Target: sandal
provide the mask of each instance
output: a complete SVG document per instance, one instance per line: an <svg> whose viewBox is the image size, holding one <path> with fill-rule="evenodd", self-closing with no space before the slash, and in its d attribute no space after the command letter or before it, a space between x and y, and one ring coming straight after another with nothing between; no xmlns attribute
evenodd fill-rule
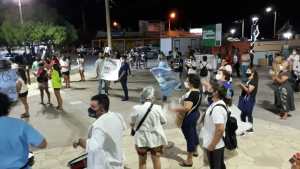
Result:
<svg viewBox="0 0 300 169"><path fill-rule="evenodd" d="M186 164L185 161L182 162L178 164L182 167L192 167L194 165L192 164Z"/></svg>
<svg viewBox="0 0 300 169"><path fill-rule="evenodd" d="M29 113L23 113L25 114L21 114L21 118L23 119L24 118L29 118L30 117Z"/></svg>

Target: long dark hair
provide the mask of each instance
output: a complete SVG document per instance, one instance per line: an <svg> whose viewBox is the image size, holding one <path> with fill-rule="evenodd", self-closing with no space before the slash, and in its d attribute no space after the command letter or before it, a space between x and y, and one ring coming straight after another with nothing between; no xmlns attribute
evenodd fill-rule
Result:
<svg viewBox="0 0 300 169"><path fill-rule="evenodd" d="M53 69L57 71L58 72L60 77L62 77L62 76L59 65L58 64L54 64L53 67Z"/></svg>
<svg viewBox="0 0 300 169"><path fill-rule="evenodd" d="M17 72L17 73L22 80L23 80L26 85L27 83L27 79L26 74L24 69L19 68Z"/></svg>
<svg viewBox="0 0 300 169"><path fill-rule="evenodd" d="M225 105L231 106L232 102L232 100L226 97L227 93L227 89L222 85L216 82L212 82L212 85L211 83L213 91L216 91L218 94L219 99L224 101L227 104Z"/></svg>

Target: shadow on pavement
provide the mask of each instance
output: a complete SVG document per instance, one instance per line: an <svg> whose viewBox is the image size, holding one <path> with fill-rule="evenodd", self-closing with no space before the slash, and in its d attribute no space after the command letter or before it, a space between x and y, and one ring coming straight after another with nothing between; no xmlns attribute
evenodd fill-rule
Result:
<svg viewBox="0 0 300 169"><path fill-rule="evenodd" d="M259 106L268 111L276 115L279 115L277 109L276 111L276 107L268 100L263 100L262 102L258 104Z"/></svg>
<svg viewBox="0 0 300 169"><path fill-rule="evenodd" d="M41 115L46 115L46 119L55 119L59 118L59 114L61 114L51 105L47 105L49 106L44 105L40 111L37 111L37 115L43 114Z"/></svg>
<svg viewBox="0 0 300 169"><path fill-rule="evenodd" d="M142 90L142 88L136 88L134 89L128 89L128 91L139 92L143 91ZM109 90L123 91L123 89L119 88L114 88L112 89Z"/></svg>
<svg viewBox="0 0 300 169"><path fill-rule="evenodd" d="M179 156L179 154L187 155L186 154L188 153L184 151L177 147L174 142L169 142L167 147L164 148L164 153L163 151L162 157L175 160L175 161L179 162L179 163L183 161L184 159Z"/></svg>
<svg viewBox="0 0 300 169"><path fill-rule="evenodd" d="M132 102L140 103L140 98L138 97L131 97L129 94L129 100L127 101ZM111 97L116 97L121 99L125 96L122 95L111 93L108 95Z"/></svg>

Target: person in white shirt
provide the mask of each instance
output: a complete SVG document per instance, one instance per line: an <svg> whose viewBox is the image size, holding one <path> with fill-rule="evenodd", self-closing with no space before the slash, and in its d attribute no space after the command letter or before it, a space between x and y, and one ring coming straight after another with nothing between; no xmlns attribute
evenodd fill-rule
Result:
<svg viewBox="0 0 300 169"><path fill-rule="evenodd" d="M111 112L109 110L109 99L107 95L102 94L92 97L89 110L89 116L98 119L91 125L87 139L80 138L77 143L73 143L74 148L79 146L85 149L88 155L87 160L87 169L124 169L124 164L122 147L123 143L122 141L123 133L126 128L124 120L120 114Z"/></svg>
<svg viewBox="0 0 300 169"><path fill-rule="evenodd" d="M295 85L294 83L295 89L295 91L298 92L300 91L300 86L299 88L300 80L300 55L296 52L298 51L294 49L292 53L288 58L287 60L291 66L292 72L295 79Z"/></svg>
<svg viewBox="0 0 300 169"><path fill-rule="evenodd" d="M70 62L68 58L67 60L67 57L63 56L63 57L60 61L61 71L62 75L63 75L66 88L70 88L70 68L69 70L70 66Z"/></svg>
<svg viewBox="0 0 300 169"><path fill-rule="evenodd" d="M219 69L220 70L226 70L231 76L232 74L232 67L228 62L226 59L222 59L221 66Z"/></svg>
<svg viewBox="0 0 300 169"><path fill-rule="evenodd" d="M133 127L134 133L136 150L139 157L139 169L146 169L147 153L148 152L152 153L151 154L154 169L161 169L160 155L162 154L163 146L168 144L166 136L163 129L162 125L166 124L167 120L161 106L153 104L154 99L154 95L155 89L151 86L144 88L141 94L141 100L143 104L134 106L134 111L131 115L131 121L132 119L131 126ZM142 120L145 116L145 120L143 122Z"/></svg>
<svg viewBox="0 0 300 169"><path fill-rule="evenodd" d="M210 77L211 73L212 67L210 63L208 62L208 58L207 56L203 56L202 59L202 61L200 61L200 65L199 66L200 70L201 82L202 83L205 81L209 81L211 76Z"/></svg>
<svg viewBox="0 0 300 169"><path fill-rule="evenodd" d="M79 70L79 72L81 79L80 81L85 81L85 77L84 72L85 71L84 68L85 60L83 55L80 55L78 59L77 57L77 62Z"/></svg>
<svg viewBox="0 0 300 169"><path fill-rule="evenodd" d="M18 98L20 99L23 104L25 109L25 113L21 114L21 118L29 118L30 116L29 111L29 107L27 99L28 93L27 79L26 74L24 69L20 68L19 68L17 72L18 78L16 82L16 90L18 94Z"/></svg>
<svg viewBox="0 0 300 169"><path fill-rule="evenodd" d="M224 149L225 145L223 139L222 139L224 135L225 131L225 128L227 120L227 110L224 108L227 107L225 102L223 101L226 101L226 93L224 87L221 86L216 83L212 85L213 94L212 98L213 102L208 108L204 116L204 124L202 129L203 139L203 146L205 150L207 155L210 168L211 169L226 169L226 167L224 161Z"/></svg>
<svg viewBox="0 0 300 169"><path fill-rule="evenodd" d="M105 56L107 56L107 54L99 53L99 57L96 62L95 64L96 68L96 78L99 80L98 91L99 94L104 94L108 95L108 81L101 79L102 69L103 66L105 61Z"/></svg>

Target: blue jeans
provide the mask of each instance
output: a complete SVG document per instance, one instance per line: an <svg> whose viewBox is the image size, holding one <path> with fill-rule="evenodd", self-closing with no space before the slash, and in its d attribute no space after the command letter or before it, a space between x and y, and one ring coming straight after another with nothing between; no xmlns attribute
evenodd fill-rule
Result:
<svg viewBox="0 0 300 169"><path fill-rule="evenodd" d="M197 122L200 116L200 113L196 111L197 112L192 112L186 116L184 120L183 121L182 126L181 128L187 143L187 152L191 152L189 153L195 152L197 147L199 144L199 139L196 128Z"/></svg>
<svg viewBox="0 0 300 169"><path fill-rule="evenodd" d="M249 66L250 65L241 65L242 79L243 82L247 82L248 79L246 75L247 70Z"/></svg>
<svg viewBox="0 0 300 169"><path fill-rule="evenodd" d="M106 94L107 96L108 92L108 81L100 79L99 81L98 90L98 94Z"/></svg>

